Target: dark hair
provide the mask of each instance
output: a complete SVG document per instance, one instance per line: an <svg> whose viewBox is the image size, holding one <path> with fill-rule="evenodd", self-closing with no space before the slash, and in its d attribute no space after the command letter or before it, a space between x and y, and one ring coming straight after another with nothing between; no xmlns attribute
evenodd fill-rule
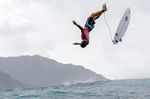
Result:
<svg viewBox="0 0 150 99"><path fill-rule="evenodd" d="M83 40L80 45L83 49L84 48L87 46L87 41Z"/></svg>

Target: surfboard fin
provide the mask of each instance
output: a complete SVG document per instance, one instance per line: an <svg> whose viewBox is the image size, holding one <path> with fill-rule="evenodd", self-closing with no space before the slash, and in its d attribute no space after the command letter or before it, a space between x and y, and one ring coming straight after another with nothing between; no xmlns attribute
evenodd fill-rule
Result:
<svg viewBox="0 0 150 99"><path fill-rule="evenodd" d="M122 39L118 40L121 42L122 42Z"/></svg>
<svg viewBox="0 0 150 99"><path fill-rule="evenodd" d="M115 36L118 36L118 33L116 33Z"/></svg>

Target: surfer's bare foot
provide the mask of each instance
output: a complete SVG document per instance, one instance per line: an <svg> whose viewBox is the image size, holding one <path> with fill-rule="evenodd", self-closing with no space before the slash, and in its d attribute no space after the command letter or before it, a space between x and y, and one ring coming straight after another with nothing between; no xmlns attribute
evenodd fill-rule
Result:
<svg viewBox="0 0 150 99"><path fill-rule="evenodd" d="M106 3L104 3L102 9L103 11L107 11L107 8Z"/></svg>

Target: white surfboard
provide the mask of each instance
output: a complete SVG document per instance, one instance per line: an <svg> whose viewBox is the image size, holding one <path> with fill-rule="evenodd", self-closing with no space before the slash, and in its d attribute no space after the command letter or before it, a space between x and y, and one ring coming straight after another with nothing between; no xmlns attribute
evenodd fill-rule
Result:
<svg viewBox="0 0 150 99"><path fill-rule="evenodd" d="M130 11L131 13L130 8L127 8L121 20L120 21L119 25L118 26L114 37L113 44L117 44L118 42L122 42L122 39L128 27L130 19Z"/></svg>

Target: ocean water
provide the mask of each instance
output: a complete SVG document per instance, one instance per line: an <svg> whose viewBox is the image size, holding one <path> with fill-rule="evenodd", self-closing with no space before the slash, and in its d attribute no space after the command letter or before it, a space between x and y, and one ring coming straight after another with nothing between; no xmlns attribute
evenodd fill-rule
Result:
<svg viewBox="0 0 150 99"><path fill-rule="evenodd" d="M30 89L23 89L25 90L17 89L0 92L0 99L150 99L150 79L144 79L142 80L120 80L108 81L104 81L85 83L81 83L69 85L63 85L47 87Z"/></svg>

